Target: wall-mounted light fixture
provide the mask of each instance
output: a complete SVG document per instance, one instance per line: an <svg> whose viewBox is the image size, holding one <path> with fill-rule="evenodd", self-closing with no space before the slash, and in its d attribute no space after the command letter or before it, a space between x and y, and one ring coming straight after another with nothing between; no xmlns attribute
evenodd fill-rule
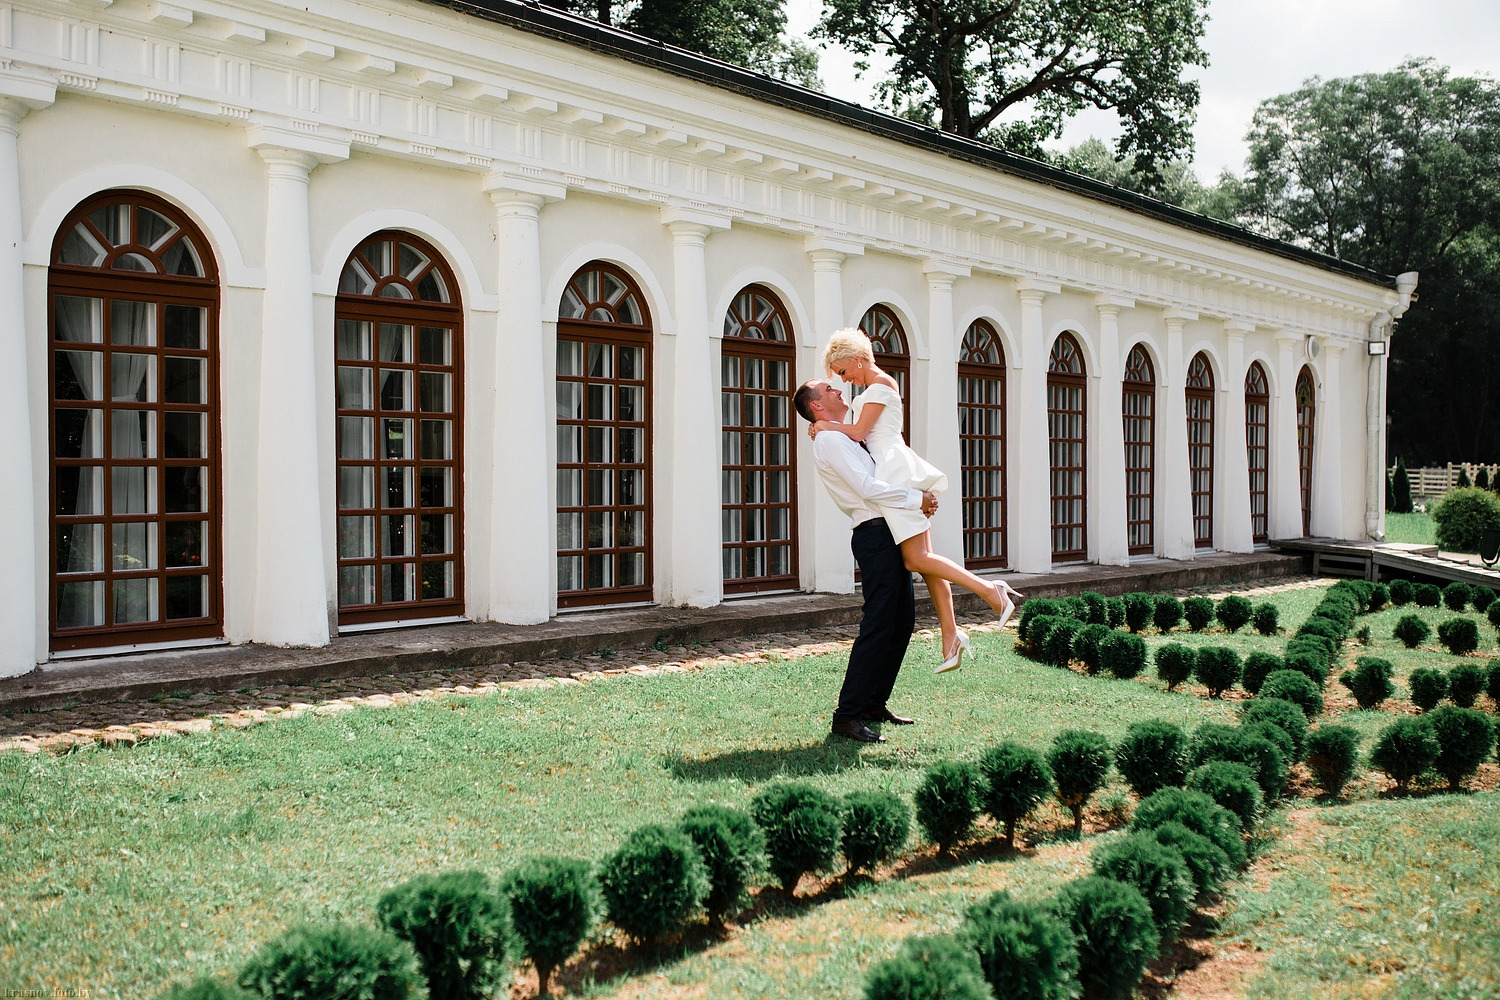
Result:
<svg viewBox="0 0 1500 1000"><path fill-rule="evenodd" d="M1367 341L1367 351L1369 356L1384 356L1387 352L1387 346L1385 341L1381 340Z"/></svg>

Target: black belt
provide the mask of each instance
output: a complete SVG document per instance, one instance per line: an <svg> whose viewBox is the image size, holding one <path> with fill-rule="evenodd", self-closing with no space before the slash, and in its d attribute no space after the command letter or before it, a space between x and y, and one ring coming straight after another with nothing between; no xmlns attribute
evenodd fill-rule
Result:
<svg viewBox="0 0 1500 1000"><path fill-rule="evenodd" d="M858 532L866 528L877 527L888 527L883 517L876 517L861 523L854 527L853 531Z"/></svg>

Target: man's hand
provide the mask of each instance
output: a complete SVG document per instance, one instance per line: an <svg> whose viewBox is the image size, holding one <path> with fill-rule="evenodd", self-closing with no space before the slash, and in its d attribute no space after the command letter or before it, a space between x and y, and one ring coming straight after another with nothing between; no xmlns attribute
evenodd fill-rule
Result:
<svg viewBox="0 0 1500 1000"><path fill-rule="evenodd" d="M933 516L938 508L938 501L935 495L927 491L922 491L922 495L921 511L923 515L929 518Z"/></svg>

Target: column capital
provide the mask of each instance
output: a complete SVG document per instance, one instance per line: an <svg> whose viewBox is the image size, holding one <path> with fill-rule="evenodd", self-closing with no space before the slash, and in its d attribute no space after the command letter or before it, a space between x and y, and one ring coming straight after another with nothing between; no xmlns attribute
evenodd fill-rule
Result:
<svg viewBox="0 0 1500 1000"><path fill-rule="evenodd" d="M1186 322L1199 320L1199 313L1195 311L1186 310L1178 308L1170 308L1163 311L1163 319L1170 325L1175 324L1180 325Z"/></svg>
<svg viewBox="0 0 1500 1000"><path fill-rule="evenodd" d="M568 189L562 184L524 176L502 169L487 171L481 178L481 187L496 207L508 207L523 208L527 206L538 209L548 202L564 200Z"/></svg>
<svg viewBox="0 0 1500 1000"><path fill-rule="evenodd" d="M319 165L347 160L351 152L348 138L333 138L269 125L255 124L246 129L248 147L259 153L266 162L273 166L293 167L304 163L304 171L309 172Z"/></svg>
<svg viewBox="0 0 1500 1000"><path fill-rule="evenodd" d="M9 122L12 126L31 111L46 108L55 103L57 82L52 76L10 64L0 66L0 122Z"/></svg>
<svg viewBox="0 0 1500 1000"><path fill-rule="evenodd" d="M1256 325L1253 321L1232 318L1222 321L1222 328L1226 334L1242 337L1246 334L1254 332Z"/></svg>
<svg viewBox="0 0 1500 1000"><path fill-rule="evenodd" d="M1330 341L1323 344L1321 348L1322 352L1331 359L1339 357L1347 346L1343 343Z"/></svg>
<svg viewBox="0 0 1500 1000"><path fill-rule="evenodd" d="M826 236L809 236L804 239L804 251L813 259L814 263L827 262L838 264L848 257L864 255L865 247L861 242Z"/></svg>
<svg viewBox="0 0 1500 1000"><path fill-rule="evenodd" d="M1102 316L1106 314L1117 316L1124 309L1135 308L1136 300L1132 297L1109 293L1101 293L1096 296L1095 302L1096 308Z"/></svg>
<svg viewBox="0 0 1500 1000"><path fill-rule="evenodd" d="M727 230L731 227L732 219L727 215L688 205L667 205L661 209L661 222L671 230L675 237L683 234L700 232L704 239L714 231Z"/></svg>
<svg viewBox="0 0 1500 1000"><path fill-rule="evenodd" d="M1061 284L1049 281L1033 276L1024 276L1017 279L1016 285L1023 302L1029 301L1040 303L1049 295L1055 295L1061 293Z"/></svg>
<svg viewBox="0 0 1500 1000"><path fill-rule="evenodd" d="M957 278L971 276L972 270L969 265L949 259L941 258L933 258L923 261L922 270L928 281L930 287L951 287Z"/></svg>
<svg viewBox="0 0 1500 1000"><path fill-rule="evenodd" d="M1281 329L1277 329L1273 335L1278 347L1287 350L1292 349L1303 341L1303 335L1297 332Z"/></svg>

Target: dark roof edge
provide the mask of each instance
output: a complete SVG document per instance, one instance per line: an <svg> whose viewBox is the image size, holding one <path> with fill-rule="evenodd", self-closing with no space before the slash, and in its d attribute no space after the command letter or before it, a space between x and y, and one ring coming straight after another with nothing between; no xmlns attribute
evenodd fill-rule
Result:
<svg viewBox="0 0 1500 1000"><path fill-rule="evenodd" d="M686 50L539 5L505 0L422 0L424 2L620 58L828 120L901 143L1004 172L1203 234L1372 284L1394 288L1395 279L1370 268L1272 238L1074 172L839 99Z"/></svg>

